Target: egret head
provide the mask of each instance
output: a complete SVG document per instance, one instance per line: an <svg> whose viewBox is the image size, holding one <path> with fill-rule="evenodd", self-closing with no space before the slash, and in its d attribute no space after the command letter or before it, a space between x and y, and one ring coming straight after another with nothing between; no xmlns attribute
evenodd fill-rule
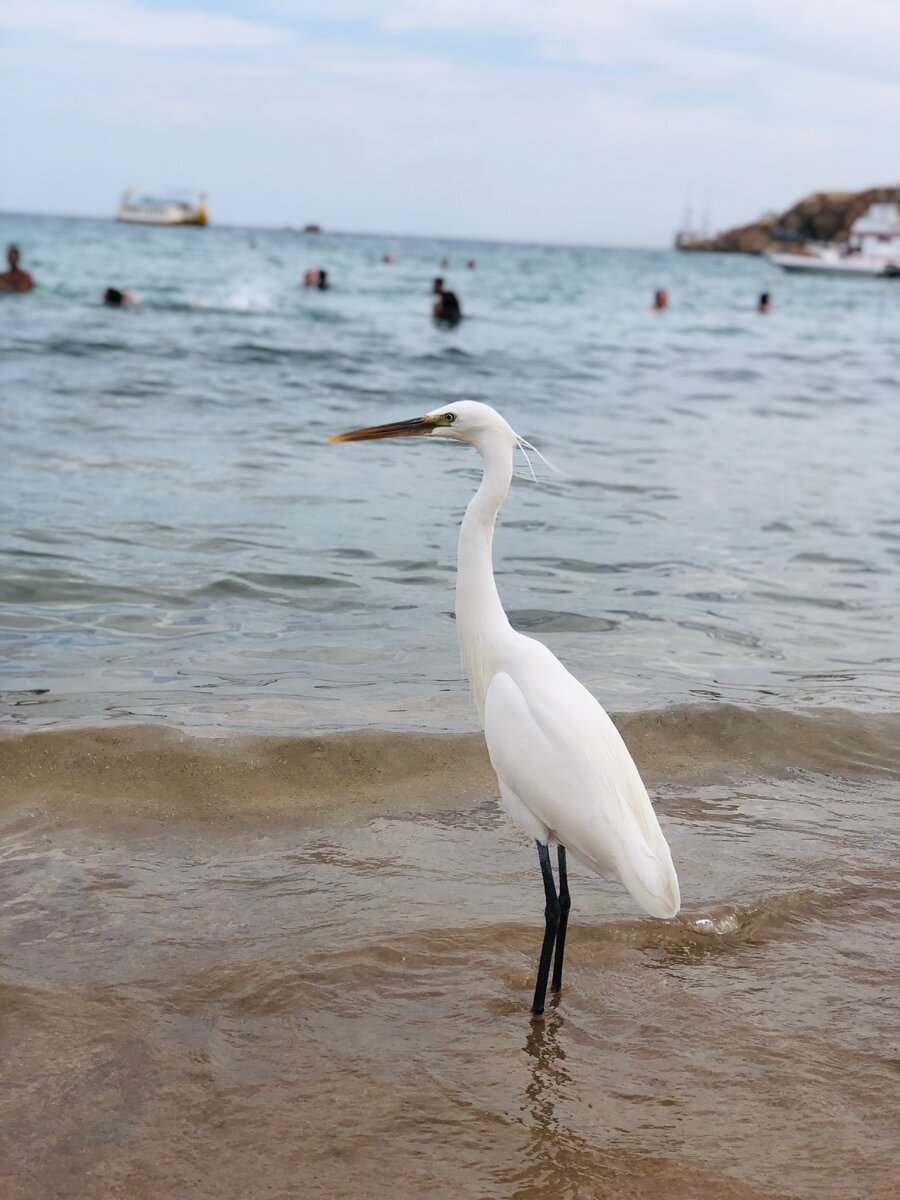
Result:
<svg viewBox="0 0 900 1200"><path fill-rule="evenodd" d="M417 436L441 437L470 444L478 448L488 441L502 440L512 448L518 444L519 438L502 416L490 406L479 402L462 400L442 406L422 416L399 422L354 430L331 437L330 442L343 442Z"/></svg>

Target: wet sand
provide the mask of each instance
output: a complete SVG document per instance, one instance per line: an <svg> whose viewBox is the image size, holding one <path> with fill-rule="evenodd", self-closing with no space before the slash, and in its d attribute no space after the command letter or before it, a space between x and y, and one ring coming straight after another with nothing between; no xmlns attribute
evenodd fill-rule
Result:
<svg viewBox="0 0 900 1200"><path fill-rule="evenodd" d="M896 718L758 713L724 707L637 714L622 722L654 796L682 878L685 910L673 923L643 919L619 886L573 870L573 912L564 990L541 1023L527 1011L541 931L542 894L534 854L499 811L480 739L367 733L315 738L197 739L149 726L55 731L0 737L0 902L4 929L0 1191L5 1200L294 1197L638 1197L835 1200L896 1197L898 1067L895 946L897 874L889 835L900 775Z"/></svg>

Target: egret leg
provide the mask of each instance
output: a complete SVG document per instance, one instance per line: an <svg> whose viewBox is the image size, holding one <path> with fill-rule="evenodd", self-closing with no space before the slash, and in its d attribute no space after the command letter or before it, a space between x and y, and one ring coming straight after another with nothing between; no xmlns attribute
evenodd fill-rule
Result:
<svg viewBox="0 0 900 1200"><path fill-rule="evenodd" d="M568 917L571 906L571 901L567 878L566 849L561 843L558 847L559 888L559 921L556 939L555 952L550 990L555 993L560 991L561 987L563 965Z"/></svg>
<svg viewBox="0 0 900 1200"><path fill-rule="evenodd" d="M560 907L552 872L548 846L537 842L538 854L543 880L546 900L545 913L545 928L531 1013L539 1016L543 1012L553 950L560 918Z"/></svg>

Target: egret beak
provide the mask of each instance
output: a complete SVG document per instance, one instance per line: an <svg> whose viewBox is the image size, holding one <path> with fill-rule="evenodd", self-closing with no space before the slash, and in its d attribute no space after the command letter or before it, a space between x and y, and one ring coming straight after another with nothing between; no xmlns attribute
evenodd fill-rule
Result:
<svg viewBox="0 0 900 1200"><path fill-rule="evenodd" d="M335 435L328 438L328 442L335 443L403 437L419 436L429 434L435 426L436 418L429 416L423 416L403 421L371 427L362 428Z"/></svg>

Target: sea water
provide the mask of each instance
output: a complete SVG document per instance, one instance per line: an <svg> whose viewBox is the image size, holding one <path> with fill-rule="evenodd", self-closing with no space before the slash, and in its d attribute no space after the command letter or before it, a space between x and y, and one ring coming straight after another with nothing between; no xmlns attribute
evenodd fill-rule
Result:
<svg viewBox="0 0 900 1200"><path fill-rule="evenodd" d="M5 218L3 237L19 241L39 286L35 294L1 299L4 521L0 544L0 630L11 718L28 723L129 715L195 726L221 722L287 730L373 725L472 727L455 646L453 591L457 527L479 473L475 454L466 447L410 441L337 447L325 443L332 431L419 414L460 397L493 404L559 468L554 474L536 459L537 484L522 461L496 537L497 581L514 626L542 637L616 710L710 701L877 710L897 703L900 405L900 288L893 283L780 276L761 259L652 252L486 245L238 230L134 228L103 222ZM444 256L467 319L452 330L430 321L430 282ZM140 303L123 311L101 305L106 284L133 291ZM300 287L303 268L322 264L330 273L329 292ZM669 311L648 310L655 286L670 290ZM773 294L768 316L754 311L761 290Z"/></svg>
<svg viewBox="0 0 900 1200"><path fill-rule="evenodd" d="M5 1196L451 1196L888 1197L896 1174L888 1097L896 1086L896 1017L888 1006L897 878L890 846L898 787L900 282L785 277L757 258L235 229L139 229L104 222L4 216L0 237L19 243L36 292L0 299L2 526L0 530L0 762L4 1005L7 1013ZM418 415L460 397L491 403L555 465L520 463L494 539L497 585L514 626L547 642L617 718L649 785L679 872L685 911L671 924L644 919L618 884L576 871L564 993L540 1026L527 1020L544 901L532 852L501 815L456 652L453 591L457 527L479 474L469 447L416 441L327 445L331 432ZM431 322L431 279L440 273L460 298L466 320L451 330ZM133 308L103 307L107 285L135 293ZM306 267L328 270L329 291L301 287ZM667 311L649 309L657 287L670 292Z"/></svg>

